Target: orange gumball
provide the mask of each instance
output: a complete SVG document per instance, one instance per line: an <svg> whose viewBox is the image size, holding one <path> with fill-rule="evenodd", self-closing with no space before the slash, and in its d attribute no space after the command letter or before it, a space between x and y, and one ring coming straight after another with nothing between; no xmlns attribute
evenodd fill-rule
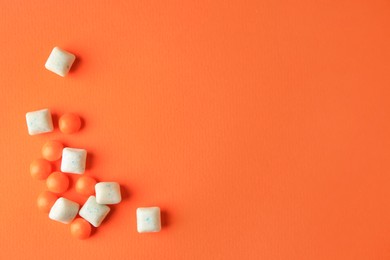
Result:
<svg viewBox="0 0 390 260"><path fill-rule="evenodd" d="M95 192L95 184L97 183L96 180L90 177L86 176L81 176L76 182L75 188L76 192L77 192L83 195L88 196L93 195Z"/></svg>
<svg viewBox="0 0 390 260"><path fill-rule="evenodd" d="M71 134L76 132L80 129L81 125L81 120L79 116L75 114L69 113L62 115L59 120L59 127L60 131L66 134Z"/></svg>
<svg viewBox="0 0 390 260"><path fill-rule="evenodd" d="M56 193L62 193L66 191L68 189L69 185L69 179L67 175L61 172L54 172L47 178L46 183L47 187L49 191Z"/></svg>
<svg viewBox="0 0 390 260"><path fill-rule="evenodd" d="M49 213L51 209L55 202L58 198L56 195L49 191L44 191L38 196L37 201L37 205L39 210L43 212Z"/></svg>
<svg viewBox="0 0 390 260"><path fill-rule="evenodd" d="M63 147L62 143L61 143L57 141L47 141L43 146L41 151L42 151L42 157L49 161L55 161L61 158L62 154Z"/></svg>
<svg viewBox="0 0 390 260"><path fill-rule="evenodd" d="M92 229L90 223L85 220L81 218L77 218L71 223L70 227L71 235L76 238L81 239L85 239L89 237Z"/></svg>
<svg viewBox="0 0 390 260"><path fill-rule="evenodd" d="M44 159L43 159L39 158L41 159L36 159L30 163L30 172L31 176L35 179L42 180L47 178L51 172L52 168L50 162Z"/></svg>

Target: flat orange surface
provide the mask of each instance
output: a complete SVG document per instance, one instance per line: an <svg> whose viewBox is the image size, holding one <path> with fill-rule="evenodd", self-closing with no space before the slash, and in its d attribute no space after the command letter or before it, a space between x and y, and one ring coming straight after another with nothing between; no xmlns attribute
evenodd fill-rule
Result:
<svg viewBox="0 0 390 260"><path fill-rule="evenodd" d="M0 1L0 138L1 142L0 157L0 259L298 259L390 259L390 0L308 1L70 1ZM30 178L29 163L40 156L40 149L46 140L60 140L68 146L88 149L87 174L101 181L117 181L122 185L124 201L112 207L110 215L88 240L80 241L71 237L69 226L52 221L37 209L36 197L45 187L45 183ZM58 116L66 112L77 112L84 120L83 130L73 135L64 135L56 128L53 133L36 136L28 136L24 113L50 107L57 123ZM137 234L135 208L143 206L159 206L163 211L163 230L155 234ZM66 79L44 69L45 61L55 45L77 54L77 61ZM74 175L71 189L63 195L82 203L87 199L74 193Z"/></svg>

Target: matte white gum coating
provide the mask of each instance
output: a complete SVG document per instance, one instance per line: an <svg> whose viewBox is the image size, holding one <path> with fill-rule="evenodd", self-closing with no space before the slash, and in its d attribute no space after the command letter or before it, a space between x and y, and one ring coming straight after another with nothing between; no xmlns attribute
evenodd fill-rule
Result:
<svg viewBox="0 0 390 260"><path fill-rule="evenodd" d="M53 131L53 124L50 110L48 109L41 109L43 110L39 110L26 113L26 119L28 130L29 135L34 135L51 132Z"/></svg>
<svg viewBox="0 0 390 260"><path fill-rule="evenodd" d="M117 204L121 202L121 195L120 186L118 183L114 182L100 182L95 185L96 201L100 204Z"/></svg>
<svg viewBox="0 0 390 260"><path fill-rule="evenodd" d="M152 232L158 232L162 229L161 228L160 207L145 207L143 208L137 208L136 214L137 216L137 230L139 233Z"/></svg>
<svg viewBox="0 0 390 260"><path fill-rule="evenodd" d="M95 227L99 227L104 219L107 215L109 213L110 209L109 207L105 205L99 204L96 202L96 198L94 196L90 196L79 212L79 215L89 222L90 223Z"/></svg>
<svg viewBox="0 0 390 260"><path fill-rule="evenodd" d="M75 55L64 50L58 47L54 47L45 64L45 68L55 73L60 76L65 77L69 71L72 65L75 60Z"/></svg>
<svg viewBox="0 0 390 260"><path fill-rule="evenodd" d="M79 208L79 204L65 198L61 197L62 198L57 199L53 206L52 207L49 214L49 218L56 221L66 224L69 224L76 216L78 212Z"/></svg>
<svg viewBox="0 0 390 260"><path fill-rule="evenodd" d="M83 149L71 148L67 147L65 148L64 148L62 152L61 171L66 173L83 174L85 171L86 163L87 151Z"/></svg>

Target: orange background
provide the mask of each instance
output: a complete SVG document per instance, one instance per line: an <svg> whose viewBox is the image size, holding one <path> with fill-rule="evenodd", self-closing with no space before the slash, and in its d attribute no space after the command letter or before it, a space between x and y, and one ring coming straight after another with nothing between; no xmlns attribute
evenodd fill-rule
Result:
<svg viewBox="0 0 390 260"><path fill-rule="evenodd" d="M0 1L0 102L1 106L0 195L0 259L358 259L390 259L390 1L308 1ZM68 226L53 221L36 208L36 197L45 187L44 182L33 180L29 174L29 162L39 156L44 141L61 140L68 146L88 149L88 168L85 174L103 181L117 181L123 186L123 203L114 206L109 216L88 241L80 241L71 237ZM42 108L51 108L55 118L66 112L77 112L85 121L83 129L75 135L64 135L56 128L55 132L38 136L28 136L24 113ZM137 206L161 206L163 213L163 230L156 234L137 234L135 212ZM46 70L44 64L54 45L75 53L78 58L68 77L62 78ZM70 191L63 195L82 203L87 199Z"/></svg>

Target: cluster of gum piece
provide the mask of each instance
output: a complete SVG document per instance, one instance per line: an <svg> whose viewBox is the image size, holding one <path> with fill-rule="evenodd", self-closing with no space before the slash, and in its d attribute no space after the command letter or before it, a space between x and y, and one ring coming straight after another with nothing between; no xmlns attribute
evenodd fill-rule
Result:
<svg viewBox="0 0 390 260"><path fill-rule="evenodd" d="M83 174L85 170L87 152L83 149L64 147L63 144L57 141L48 141L43 146L41 152L43 158L36 159L30 165L30 172L32 177L39 180L46 180L47 191L42 192L37 199L38 208L43 211L49 213L49 218L56 221L66 224L71 223L70 228L72 236L82 239L88 238L91 233L91 225L98 228L110 210L107 204L118 204L121 200L120 185L115 182L103 182L97 183L96 180L88 176L81 176L76 182L75 186L76 192L89 197L81 209L78 203L56 195L67 191L69 187L69 179L66 173L77 174ZM26 114L27 125L30 135L34 135L53 131L53 126L51 114L49 108L31 112ZM59 118L59 127L61 132L69 134L77 132L81 126L81 120L76 114L65 114ZM52 171L51 161L55 161L61 159L61 171ZM77 214L82 218L76 218Z"/></svg>
<svg viewBox="0 0 390 260"><path fill-rule="evenodd" d="M32 176L37 179L46 179L47 187L49 191L42 192L38 198L38 207L42 210L49 213L49 217L54 220L64 223L69 223L73 220L70 226L72 235L81 239L89 238L91 231L90 223L97 228L111 209L105 204L118 204L121 200L120 187L118 183L112 182L104 182L98 183L92 178L87 176L83 176L78 179L75 186L76 192L90 197L80 210L78 204L63 197L59 198L53 193L61 193L67 190L69 185L69 179L63 172L77 174L83 174L85 170L85 163L87 154L86 150L73 148L64 148L62 144L56 141L49 141L42 148L42 155L44 159L38 159L32 162L30 166L30 171ZM66 51L58 47L54 47L46 62L45 67L49 70L60 76L65 77L69 71L76 58L73 54ZM136 214L137 218L137 229L139 233L152 232L157 232L161 230L160 207L144 207L142 208L137 208ZM26 117L29 135L33 135L47 133L53 131L53 125L50 111L46 109L36 111L27 113ZM71 134L77 132L81 126L81 120L76 114L64 114L59 120L59 127L61 131L66 134ZM49 162L59 160L62 156L61 169L62 172L56 172L51 173L51 166ZM83 218L75 218L78 213ZM92 195L96 192L96 197Z"/></svg>

